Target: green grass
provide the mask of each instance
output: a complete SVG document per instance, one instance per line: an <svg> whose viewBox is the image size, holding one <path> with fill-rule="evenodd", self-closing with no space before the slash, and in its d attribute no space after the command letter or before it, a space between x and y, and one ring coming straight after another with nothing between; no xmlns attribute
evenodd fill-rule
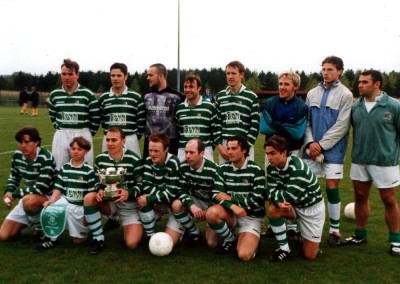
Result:
<svg viewBox="0 0 400 284"><path fill-rule="evenodd" d="M0 260L1 266L0 283L61 283L116 282L125 283L134 281L140 283L170 282L177 283L263 283L267 282L287 283L296 282L335 283L339 282L348 283L389 283L398 282L400 273L400 259L391 257L388 253L387 229L383 216L383 207L374 188L371 195L371 215L368 226L369 232L368 244L358 247L343 247L334 249L327 247L327 229L325 229L321 246L322 254L314 261L307 261L298 256L296 248L292 244L293 257L282 263L269 263L268 258L277 246L276 240L262 238L259 257L248 263L243 262L232 256L218 256L205 245L194 249L188 249L183 246L177 247L169 257L154 257L142 247L132 251L125 248L121 230L106 233L107 248L98 256L87 255L87 245L73 245L67 232L62 235L60 245L55 249L42 252L34 250L34 244L30 243L32 228L25 231L19 239L11 242L0 242ZM39 117L21 116L17 107L0 107L0 126L1 132L0 155L0 187L4 189L9 172L12 153L17 147L14 137L15 132L26 125L32 125L38 128L43 139L42 144L50 149L52 138L54 132L45 109L39 109ZM344 177L341 186L342 207L353 200L353 192L349 175L349 150L348 152ZM353 234L354 222L342 217L341 228L344 237ZM256 160L261 166L265 162L262 147L264 137L260 137L256 144ZM95 154L99 153L102 135L96 135L95 140ZM4 219L8 212L5 206L0 206L0 220ZM157 224L161 230L164 224ZM325 188L323 179L320 184ZM205 228L203 223L200 228Z"/></svg>

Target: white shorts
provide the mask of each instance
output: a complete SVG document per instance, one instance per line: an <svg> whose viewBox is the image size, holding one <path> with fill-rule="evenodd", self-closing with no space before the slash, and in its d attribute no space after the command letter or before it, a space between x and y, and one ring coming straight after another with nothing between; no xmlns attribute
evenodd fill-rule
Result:
<svg viewBox="0 0 400 284"><path fill-rule="evenodd" d="M94 157L93 150L94 148L92 136L88 128L83 129L70 129L56 130L53 140L52 147L52 153L54 157L58 171L65 164L71 160L69 151L70 149L70 144L73 138L80 136L84 137L87 140L91 143L91 148L89 152L85 156L85 161L91 165L93 165Z"/></svg>
<svg viewBox="0 0 400 284"><path fill-rule="evenodd" d="M67 208L67 220L66 227L69 231L69 235L74 238L78 238L82 239L87 238L89 230L88 226L84 226L84 206L81 205L69 204Z"/></svg>
<svg viewBox="0 0 400 284"><path fill-rule="evenodd" d="M122 226L125 226L133 224L142 224L140 220L139 213L137 207L136 202L132 201L127 201L129 202L124 202L114 203L116 206L118 215Z"/></svg>
<svg viewBox="0 0 400 284"><path fill-rule="evenodd" d="M368 182L372 180L374 185L379 189L388 188L392 188L398 186L400 183L400 177L399 166L390 166L386 167L371 165L363 165L351 163L350 177L351 179L363 182Z"/></svg>
<svg viewBox="0 0 400 284"><path fill-rule="evenodd" d="M23 207L23 201L22 203L23 198L21 198L17 204L7 216L6 219L9 220L17 222L28 226L32 225L30 218L26 213ZM61 196L55 203L56 204L68 204L68 202L65 198ZM46 195L46 198L49 199L52 197L50 195Z"/></svg>
<svg viewBox="0 0 400 284"><path fill-rule="evenodd" d="M195 204L197 206L203 210L207 210L212 204L213 206L213 202L212 201L208 202L202 200L194 196L190 196L190 197Z"/></svg>
<svg viewBox="0 0 400 284"><path fill-rule="evenodd" d="M300 233L303 238L308 240L312 242L321 243L321 237L323 232L323 228L325 220L325 204L322 199L320 202L312 206L304 208L299 208L293 207L293 212L298 221Z"/></svg>
<svg viewBox="0 0 400 284"><path fill-rule="evenodd" d="M131 134L133 135L126 135L126 141L124 147L134 152L140 157L141 157L141 154L138 140L136 134ZM102 142L102 152L104 152L108 150L106 144L106 136L104 136Z"/></svg>
<svg viewBox="0 0 400 284"><path fill-rule="evenodd" d="M297 157L301 158L301 154L302 154L300 150L293 150L292 152L291 150L291 155L289 156ZM265 171L266 171L269 164L269 162L266 154L265 157Z"/></svg>
<svg viewBox="0 0 400 284"><path fill-rule="evenodd" d="M205 158L209 160L214 162L213 150L211 146L209 146L205 148L204 157ZM185 155L185 148L179 148L178 151L178 159L182 162L186 160Z"/></svg>
<svg viewBox="0 0 400 284"><path fill-rule="evenodd" d="M156 220L160 219L162 215L167 213L168 214L168 218L167 227L183 235L185 230L185 229L176 219L173 213L168 204L164 203L158 203L154 206L155 220Z"/></svg>
<svg viewBox="0 0 400 284"><path fill-rule="evenodd" d="M238 227L239 232L237 233L245 233L245 232L254 234L255 235L259 238L260 238L261 229L264 224L266 218L262 217L253 217L247 216L238 218L235 214L234 216L235 220L234 221L234 227Z"/></svg>
<svg viewBox="0 0 400 284"><path fill-rule="evenodd" d="M249 155L248 156L250 160L254 161L254 145L251 145L249 149L249 153L248 153ZM223 164L229 160L226 160L222 157L220 153L218 151L219 159L219 164ZM227 140L225 139L223 139L223 143L222 144L224 148L226 148L227 142Z"/></svg>
<svg viewBox="0 0 400 284"><path fill-rule="evenodd" d="M311 159L304 159L304 161L310 168L318 178L322 178L324 177L327 179L343 179L343 164L339 164L321 163L315 161Z"/></svg>

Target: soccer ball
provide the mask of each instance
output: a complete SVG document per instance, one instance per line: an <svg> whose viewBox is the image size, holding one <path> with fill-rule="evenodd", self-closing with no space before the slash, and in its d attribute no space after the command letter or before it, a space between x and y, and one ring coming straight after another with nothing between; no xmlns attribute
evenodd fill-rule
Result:
<svg viewBox="0 0 400 284"><path fill-rule="evenodd" d="M160 232L155 234L150 238L149 245L149 249L152 254L156 256L165 256L171 253L171 252L173 248L173 243L172 239L168 234L163 232Z"/></svg>
<svg viewBox="0 0 400 284"><path fill-rule="evenodd" d="M350 203L346 205L344 210L344 214L348 219L352 219L354 220L356 219L355 214L355 203L353 202L351 203Z"/></svg>

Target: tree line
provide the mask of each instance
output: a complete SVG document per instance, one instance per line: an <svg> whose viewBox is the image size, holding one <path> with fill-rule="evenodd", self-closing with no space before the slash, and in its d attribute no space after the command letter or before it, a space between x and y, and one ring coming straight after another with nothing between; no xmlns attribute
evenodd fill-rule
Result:
<svg viewBox="0 0 400 284"><path fill-rule="evenodd" d="M40 92L49 92L61 86L60 73L49 72L45 75L34 75L20 71L8 76L0 76L0 90L11 90L16 91L21 90L26 86L35 86ZM218 92L226 87L225 71L221 68L212 68L209 70L205 69L185 70L180 70L180 90L183 90L183 84L185 76L193 73L200 76L203 84L203 90L207 87L214 93ZM253 91L261 90L274 91L278 89L278 74L273 72L257 72L246 69L244 76L244 84ZM86 87L97 93L102 93L110 89L111 85L109 72L101 71L94 72L90 71L81 71L79 82ZM382 89L392 96L398 98L400 97L400 72L392 71L388 73L384 72L384 83ZM137 72L130 74L128 79L127 84L132 90L142 93L148 88L147 75L146 71L141 73ZM358 88L358 79L362 71L349 69L345 71L341 78L342 83L348 87L353 93L355 97L359 97ZM314 72L306 74L303 70L299 74L301 78L301 83L300 90L307 91L314 87L323 80L320 73ZM167 80L170 87L176 88L177 84L177 76L178 70L174 68L168 71L168 76Z"/></svg>

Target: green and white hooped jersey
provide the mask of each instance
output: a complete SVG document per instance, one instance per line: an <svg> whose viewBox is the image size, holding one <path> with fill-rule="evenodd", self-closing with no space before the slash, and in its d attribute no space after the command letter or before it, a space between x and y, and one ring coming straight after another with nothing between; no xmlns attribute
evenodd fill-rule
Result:
<svg viewBox="0 0 400 284"><path fill-rule="evenodd" d="M241 169L235 168L229 161L219 166L217 178L215 182L215 187L213 191L213 197L214 203L220 204L226 208L229 209L232 204L236 204L246 210L248 216L253 217L261 217L265 216L265 179L264 170L256 163L246 158L246 162ZM224 192L232 197L230 201L226 201L218 202L214 197L220 192Z"/></svg>
<svg viewBox="0 0 400 284"><path fill-rule="evenodd" d="M143 176L143 163L141 158L137 154L130 150L126 149L125 148L123 158L119 161L114 161L109 155L108 151L104 152L96 157L95 162L95 170L106 169L111 167L117 169L120 167L125 169L125 175L124 182L120 185L129 192L129 198L136 198L140 192L140 188L137 187L137 184L142 182ZM100 182L96 186L97 189L101 189L104 187Z"/></svg>
<svg viewBox="0 0 400 284"><path fill-rule="evenodd" d="M102 126L105 135L107 133L107 129L112 126L116 126L122 129L126 135L138 134L143 135L145 128L145 111L142 96L139 94L126 88L121 95L117 96L111 91L102 94L99 99L99 104Z"/></svg>
<svg viewBox="0 0 400 284"><path fill-rule="evenodd" d="M231 93L229 88L226 89L219 92L216 97L217 119L217 125L219 128L218 132L220 136L218 140L218 144L222 144L222 140L235 135L240 135L246 138L251 145L254 145L258 135L259 129L259 101L257 95L242 85L242 86L239 92L235 94Z"/></svg>
<svg viewBox="0 0 400 284"><path fill-rule="evenodd" d="M20 198L27 194L33 193L40 194L51 194L56 176L57 172L54 158L51 152L44 148L38 147L37 150L37 155L34 161L27 160L20 150L15 151L12 158L11 171L10 175L7 181L5 192L12 192L13 196Z"/></svg>
<svg viewBox="0 0 400 284"><path fill-rule="evenodd" d="M295 207L308 207L318 203L323 199L321 190L317 179L315 175L304 161L297 157L288 156L285 168L281 170L271 165L268 166L267 171L267 189L270 200L275 204L285 201L291 203Z"/></svg>
<svg viewBox="0 0 400 284"><path fill-rule="evenodd" d="M203 165L197 170L196 170L189 166L185 160L181 165L180 170L182 175L181 182L181 193L179 198L185 205L189 207L194 204L194 203L189 196L193 196L208 203L212 203L212 191L214 188L214 182L216 178L218 170L218 165L211 161L204 158Z"/></svg>
<svg viewBox="0 0 400 284"><path fill-rule="evenodd" d="M213 104L208 101L204 100L200 97L198 103L194 106L189 106L186 101L180 104L177 109L176 116L180 131L179 148L185 148L186 144L190 139L197 138L203 141L205 147L207 147L215 145L216 140L219 136L217 127L216 126L216 109Z"/></svg>
<svg viewBox="0 0 400 284"><path fill-rule="evenodd" d="M88 89L78 84L78 88L71 94L68 94L63 88L55 90L50 94L49 105L49 110L50 118L55 129L79 129L88 128L93 136L95 135L100 125L100 113L97 99L93 93Z"/></svg>
<svg viewBox="0 0 400 284"><path fill-rule="evenodd" d="M83 206L83 199L85 195L89 192L96 191L95 186L98 181L98 176L93 167L85 162L78 167L73 167L70 162L61 168L56 180L54 187L54 189L60 190L68 201L70 203Z"/></svg>
<svg viewBox="0 0 400 284"><path fill-rule="evenodd" d="M150 157L147 157L144 164L143 189L145 194L150 194L146 198L149 205L153 205L155 203L171 203L175 199L176 199L180 192L180 183L179 181L181 178L179 169L180 165L178 158L174 155L167 153L167 157L163 166L159 166L153 163Z"/></svg>

